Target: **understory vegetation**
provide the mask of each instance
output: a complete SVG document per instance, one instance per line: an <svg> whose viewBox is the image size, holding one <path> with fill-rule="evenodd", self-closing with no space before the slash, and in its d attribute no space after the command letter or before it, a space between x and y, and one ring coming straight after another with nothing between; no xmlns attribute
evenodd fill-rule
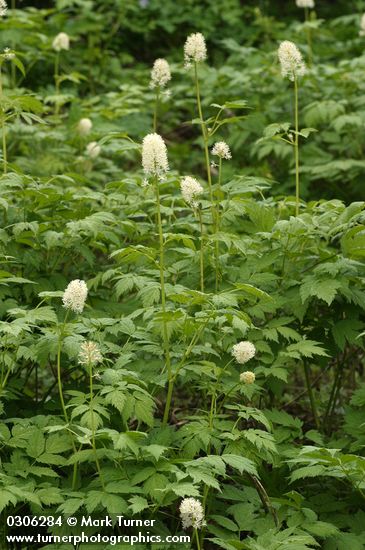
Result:
<svg viewBox="0 0 365 550"><path fill-rule="evenodd" d="M7 541L10 534L35 532L34 525L20 528L7 522L7 516L123 517L155 520L150 532L162 538L190 534L190 542L134 543L136 549L315 550L361 550L365 548L365 262L365 17L365 2L296 2L272 2L140 0L61 0L45 3L0 0L0 262L0 547L5 549L130 549L130 543L30 543L21 547ZM37 529L45 535L126 534L115 523L113 527L53 525Z"/></svg>

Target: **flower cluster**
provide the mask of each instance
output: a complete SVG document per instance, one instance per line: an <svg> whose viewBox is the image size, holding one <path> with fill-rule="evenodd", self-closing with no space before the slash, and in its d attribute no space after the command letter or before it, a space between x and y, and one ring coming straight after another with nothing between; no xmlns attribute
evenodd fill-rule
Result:
<svg viewBox="0 0 365 550"><path fill-rule="evenodd" d="M93 125L91 120L88 118L84 118L80 119L77 125L77 130L80 135L87 135L91 130Z"/></svg>
<svg viewBox="0 0 365 550"><path fill-rule="evenodd" d="M211 151L212 155L218 156L219 158L228 160L232 158L231 152L229 147L227 143L223 141L221 141L215 143Z"/></svg>
<svg viewBox="0 0 365 550"><path fill-rule="evenodd" d="M233 346L232 351L233 356L239 364L243 364L247 362L255 356L256 350L254 344L248 341L241 341Z"/></svg>
<svg viewBox="0 0 365 550"><path fill-rule="evenodd" d="M101 147L100 146L97 142L93 141L93 142L88 143L86 147L86 153L90 158L94 159L98 157L101 151Z"/></svg>
<svg viewBox="0 0 365 550"><path fill-rule="evenodd" d="M185 65L187 68L190 67L192 62L198 63L204 61L207 57L207 50L204 36L200 33L194 33L189 35L185 43L184 48L184 55Z"/></svg>
<svg viewBox="0 0 365 550"><path fill-rule="evenodd" d="M69 37L66 33L62 32L61 31L54 39L52 43L52 47L56 52L60 52L62 50L69 50L70 45L70 41Z"/></svg>
<svg viewBox="0 0 365 550"><path fill-rule="evenodd" d="M3 52L2 56L4 60L10 60L15 58L15 53L8 47L6 47Z"/></svg>
<svg viewBox="0 0 365 550"><path fill-rule="evenodd" d="M84 308L88 292L87 286L84 280L77 279L70 282L66 288L63 295L63 304L65 308L70 310L76 313L82 313Z"/></svg>
<svg viewBox="0 0 365 550"><path fill-rule="evenodd" d="M142 145L142 163L143 169L146 175L152 175L160 177L164 175L169 169L167 153L167 149L163 139L158 133L151 133L144 137Z"/></svg>
<svg viewBox="0 0 365 550"><path fill-rule="evenodd" d="M166 85L171 79L171 73L169 63L164 59L159 59L155 60L153 67L151 71L151 77L150 86L152 89L158 87L162 88L166 86Z"/></svg>
<svg viewBox="0 0 365 550"><path fill-rule="evenodd" d="M296 3L297 7L301 8L305 8L314 9L315 5L315 4L314 0L296 0Z"/></svg>
<svg viewBox="0 0 365 550"><path fill-rule="evenodd" d="M5 0L0 0L0 16L5 16L8 8L7 4Z"/></svg>
<svg viewBox="0 0 365 550"><path fill-rule="evenodd" d="M181 191L183 198L186 202L188 204L193 208L198 208L198 202L196 199L204 192L203 188L200 184L195 178L189 176L185 176L181 181Z"/></svg>
<svg viewBox="0 0 365 550"><path fill-rule="evenodd" d="M191 497L183 499L180 505L180 515L184 529L191 527L198 529L205 525L204 516L204 511L202 505L200 501Z"/></svg>
<svg viewBox="0 0 365 550"><path fill-rule="evenodd" d="M278 55L281 66L281 71L283 78L288 76L290 80L294 80L295 78L304 74L306 70L304 62L301 53L297 47L293 42L285 40L281 43L278 50Z"/></svg>
<svg viewBox="0 0 365 550"><path fill-rule="evenodd" d="M102 355L97 344L91 341L86 341L81 344L78 359L79 364L84 365L94 365L102 361Z"/></svg>
<svg viewBox="0 0 365 550"><path fill-rule="evenodd" d="M251 371L245 371L240 374L240 382L241 382L247 385L253 384L255 381L255 374Z"/></svg>

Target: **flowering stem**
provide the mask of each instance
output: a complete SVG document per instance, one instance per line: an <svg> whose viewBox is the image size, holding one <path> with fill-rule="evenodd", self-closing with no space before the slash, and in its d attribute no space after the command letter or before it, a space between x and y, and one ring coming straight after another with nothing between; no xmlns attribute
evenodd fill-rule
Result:
<svg viewBox="0 0 365 550"><path fill-rule="evenodd" d="M217 377L217 379L213 389L213 393L211 403L210 415L209 424L209 428L212 429L213 425L214 414L218 411L216 409L217 397L216 397L218 385L223 375L229 366L233 361L233 359L231 359L223 368ZM218 413L221 410L219 409Z"/></svg>
<svg viewBox="0 0 365 550"><path fill-rule="evenodd" d="M298 102L298 84L297 77L298 76L294 75L294 91L295 113L295 138L294 142L295 156L295 168L296 190L296 216L300 215L299 214L299 202L300 192L299 169L299 125Z"/></svg>
<svg viewBox="0 0 365 550"><path fill-rule="evenodd" d="M59 113L59 100L58 98L60 91L59 68L60 57L60 53L58 52L57 51L55 58L54 76L55 80L56 101L55 106L55 114L58 115Z"/></svg>
<svg viewBox="0 0 365 550"><path fill-rule="evenodd" d="M11 84L12 88L15 88L16 84L16 67L14 63L11 63ZM11 0L11 16L14 20L15 19L16 1L17 0ZM15 42L13 37L11 47L13 51L15 48Z"/></svg>
<svg viewBox="0 0 365 550"><path fill-rule="evenodd" d="M63 396L62 384L61 373L61 351L65 325L66 323L68 312L66 313L65 319L60 330L58 342L57 357L57 378L59 394L61 405L66 423L67 425L69 422L69 420Z"/></svg>
<svg viewBox="0 0 365 550"><path fill-rule="evenodd" d="M304 369L306 384L309 397L313 416L316 426L316 427L319 431L320 426L319 421L317 409L315 400L310 379L310 371L306 361L303 361L303 365Z"/></svg>
<svg viewBox="0 0 365 550"><path fill-rule="evenodd" d="M61 353L63 337L64 335L64 331L68 315L68 311L67 310L64 321L60 329L58 342L57 357L57 379L59 394L61 405L66 423L69 424L69 420L63 396L62 384L61 371ZM74 489L76 485L77 469L77 462L75 462L73 472L72 488ZM73 452L76 453L76 449L75 444L72 437L72 442Z"/></svg>
<svg viewBox="0 0 365 550"><path fill-rule="evenodd" d="M223 158L219 157L218 180L218 188L216 194L216 206L215 210L216 216L216 233L218 233L220 229L220 219L219 204L221 187L222 169L222 159ZM219 282L220 278L219 269L219 244L218 237L216 234L215 249L215 287L216 293L219 289Z"/></svg>
<svg viewBox="0 0 365 550"><path fill-rule="evenodd" d="M200 256L200 288L201 292L204 292L204 235L203 228L202 213L200 208L198 207L197 211L198 213L200 228L201 241Z"/></svg>
<svg viewBox="0 0 365 550"><path fill-rule="evenodd" d="M308 8L305 8L305 14L306 32L307 36L308 52L308 65L311 66L312 64L313 55L312 46L312 42L311 29L309 25L308 24L310 20Z"/></svg>
<svg viewBox="0 0 365 550"><path fill-rule="evenodd" d="M160 94L160 88L158 85L156 89L155 100L154 114L153 121L153 132L157 133L157 127L158 113Z"/></svg>
<svg viewBox="0 0 365 550"><path fill-rule="evenodd" d="M89 374L90 396L90 403L91 421L92 441L92 445L95 457L95 462L97 470L103 490L105 489L105 487L100 465L97 454L95 439L95 424L94 411L93 402L94 398L93 393L93 377L92 362L90 361L88 366L89 368Z"/></svg>
<svg viewBox="0 0 365 550"><path fill-rule="evenodd" d="M6 125L5 123L6 119L5 112L2 108L1 117L2 138L3 160L3 174L7 174L7 154L6 133ZM2 67L0 63L0 95L2 98L3 94L2 75Z"/></svg>
<svg viewBox="0 0 365 550"><path fill-rule="evenodd" d="M219 414L222 409L225 402L226 402L227 398L235 389L241 385L241 382L239 382L235 384L228 390L228 392L224 394L224 397L218 408L218 409L217 413Z"/></svg>
<svg viewBox="0 0 365 550"><path fill-rule="evenodd" d="M278 528L279 523L276 511L272 505L269 497L265 489L261 483L255 475L247 474L252 481L258 494L263 505L267 513L271 513L275 524Z"/></svg>
<svg viewBox="0 0 365 550"><path fill-rule="evenodd" d="M197 545L197 550L201 550L201 547L199 537L198 530L196 529L193 531L195 532L195 536Z"/></svg>
<svg viewBox="0 0 365 550"><path fill-rule="evenodd" d="M213 229L215 229L216 222L215 219L215 213L214 202L211 177L210 164L207 132L203 117L201 102L199 80L198 76L197 61L194 64L194 71L196 92L198 112L201 125L201 128L204 146L206 168L209 192L211 204L212 219Z"/></svg>
<svg viewBox="0 0 365 550"><path fill-rule="evenodd" d="M165 287L164 264L164 242L162 226L160 201L159 184L158 178L155 176L154 188L155 186L157 215L157 221L159 236L159 249L160 247L159 261L161 294L161 301L163 320L163 338L168 380L168 390L163 420L163 425L166 425L168 420L171 403L174 381L172 374L170 354L169 341L166 317L166 298Z"/></svg>

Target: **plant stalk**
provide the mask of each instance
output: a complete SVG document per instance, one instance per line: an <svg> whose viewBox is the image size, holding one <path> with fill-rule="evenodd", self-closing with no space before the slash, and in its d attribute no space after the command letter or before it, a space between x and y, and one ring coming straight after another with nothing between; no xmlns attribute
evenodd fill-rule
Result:
<svg viewBox="0 0 365 550"><path fill-rule="evenodd" d="M211 203L212 221L213 229L215 232L216 223L215 216L214 199L213 195L211 174L210 165L207 130L204 122L201 103L200 87L199 82L197 64L195 61L194 66L194 72L197 104L199 117L201 125L201 129L204 147L205 160L207 176L209 194Z"/></svg>
<svg viewBox="0 0 365 550"><path fill-rule="evenodd" d="M294 77L294 91L295 113L295 140L294 144L295 152L295 170L296 192L296 216L300 215L299 214L300 186L299 171L299 120L298 97L298 82L296 74Z"/></svg>
<svg viewBox="0 0 365 550"><path fill-rule="evenodd" d="M202 213L200 208L199 206L197 210L199 219L201 244L200 249L200 291L204 293L204 231L203 226Z"/></svg>
<svg viewBox="0 0 365 550"><path fill-rule="evenodd" d="M310 379L310 370L306 361L303 361L303 365L304 369L306 384L311 406L311 408L313 416L317 430L319 430L320 426L317 408L313 392L312 385Z"/></svg>
<svg viewBox="0 0 365 550"><path fill-rule="evenodd" d="M169 417L173 390L174 380L172 373L168 331L166 317L166 303L165 280L165 276L164 272L165 268L164 261L164 241L162 225L160 200L159 183L157 176L156 175L154 183L156 198L157 224L159 235L159 265L160 275L161 297L161 303L163 319L163 339L168 381L168 390L163 419L163 427L167 424Z"/></svg>
<svg viewBox="0 0 365 550"><path fill-rule="evenodd" d="M215 252L215 289L217 293L219 289L220 274L219 255L219 243L217 234L220 230L220 193L221 189L222 167L222 159L223 158L219 157L218 180L218 187L216 193L215 213L216 215L216 229Z"/></svg>
<svg viewBox="0 0 365 550"><path fill-rule="evenodd" d="M97 470L103 490L105 489L105 487L101 469L97 454L95 439L95 424L94 411L93 402L94 398L93 391L93 374L92 363L90 362L88 366L89 368L89 374L90 396L90 404L91 420L92 442L92 446L95 457L95 462Z"/></svg>
<svg viewBox="0 0 365 550"><path fill-rule="evenodd" d="M158 112L160 96L160 89L158 85L156 89L155 99L155 103L153 119L153 132L157 133L158 117Z"/></svg>

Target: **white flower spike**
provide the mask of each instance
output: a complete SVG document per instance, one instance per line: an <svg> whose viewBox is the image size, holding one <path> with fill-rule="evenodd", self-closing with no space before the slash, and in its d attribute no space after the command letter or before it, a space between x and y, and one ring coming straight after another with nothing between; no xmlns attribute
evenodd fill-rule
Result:
<svg viewBox="0 0 365 550"><path fill-rule="evenodd" d="M171 74L170 67L168 63L165 59L157 59L154 63L151 73L151 77L150 86L152 89L158 87L163 89L171 79Z"/></svg>
<svg viewBox="0 0 365 550"><path fill-rule="evenodd" d="M144 171L147 176L155 176L162 177L169 169L167 153L167 149L163 139L158 133L151 133L144 137L142 145L142 166Z"/></svg>
<svg viewBox="0 0 365 550"><path fill-rule="evenodd" d="M296 77L304 75L306 71L305 65L301 53L297 47L293 42L285 40L281 43L278 50L278 55L281 66L281 72L283 77L287 77L293 81Z"/></svg>
<svg viewBox="0 0 365 550"><path fill-rule="evenodd" d="M314 9L315 5L315 4L314 0L296 0L296 3L297 7L302 8Z"/></svg>
<svg viewBox="0 0 365 550"><path fill-rule="evenodd" d="M196 200L199 196L203 194L204 190L200 183L194 178L189 176L185 176L181 181L181 190L182 196L186 203L193 208L197 208L199 204L197 200Z"/></svg>
<svg viewBox="0 0 365 550"><path fill-rule="evenodd" d="M227 143L223 141L219 141L221 142L216 142L213 147L211 152L213 156L214 155L217 156L222 159L230 160L232 157L230 150L230 149Z"/></svg>
<svg viewBox="0 0 365 550"><path fill-rule="evenodd" d="M82 343L80 347L80 351L78 356L79 364L84 365L94 365L102 361L102 356L98 346L95 342L87 341Z"/></svg>
<svg viewBox="0 0 365 550"><path fill-rule="evenodd" d="M207 51L205 39L202 33L194 33L187 37L184 47L184 55L185 65L187 68L190 67L193 62L198 63L205 61L207 57Z"/></svg>
<svg viewBox="0 0 365 550"><path fill-rule="evenodd" d="M52 43L52 47L56 52L60 52L62 50L69 50L70 45L70 41L69 37L66 33L62 32L61 31L54 39Z"/></svg>
<svg viewBox="0 0 365 550"><path fill-rule="evenodd" d="M180 505L180 515L184 529L191 527L195 529L199 529L205 525L204 516L204 511L202 505L200 501L191 497L183 499Z"/></svg>
<svg viewBox="0 0 365 550"><path fill-rule="evenodd" d="M63 304L65 308L77 313L81 314L83 311L88 293L87 285L84 280L77 279L70 282L66 288L63 295Z"/></svg>

